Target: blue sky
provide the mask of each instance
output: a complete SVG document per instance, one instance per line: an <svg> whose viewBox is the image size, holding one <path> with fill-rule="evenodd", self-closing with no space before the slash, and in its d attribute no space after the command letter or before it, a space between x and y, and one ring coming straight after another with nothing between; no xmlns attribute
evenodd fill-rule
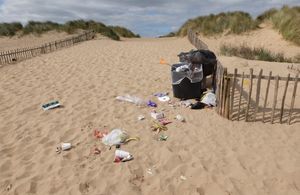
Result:
<svg viewBox="0 0 300 195"><path fill-rule="evenodd" d="M69 20L80 19L91 19L103 22L109 25L119 25L124 26L143 36L154 36L163 35L178 29L187 19L202 15L237 10L249 12L254 17L266 10L273 7L279 8L283 5L300 5L300 0L211 0L118 0L54 0L0 0L0 22L7 22L18 21L25 23L30 20L37 20L41 21L50 20L56 22L62 23Z"/></svg>

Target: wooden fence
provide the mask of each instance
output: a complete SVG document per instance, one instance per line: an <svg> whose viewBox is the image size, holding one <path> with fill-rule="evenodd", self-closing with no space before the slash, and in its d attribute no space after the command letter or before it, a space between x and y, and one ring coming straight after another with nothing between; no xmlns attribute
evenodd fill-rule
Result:
<svg viewBox="0 0 300 195"><path fill-rule="evenodd" d="M38 47L31 47L0 52L0 65L2 65L14 63L31 58L37 56L55 51L62 48L69 47L81 42L93 39L95 36L95 32L93 31L87 31L79 35L61 40L56 41L47 43L42 45Z"/></svg>
<svg viewBox="0 0 300 195"><path fill-rule="evenodd" d="M286 123L290 124L299 122L300 114L300 109L295 107L295 102L298 85L299 75L299 71L295 77L291 77L289 73L286 77L278 76L280 75L273 76L271 70L267 76L263 75L263 71L261 68L256 76L252 67L247 75L243 72L239 73L237 68L231 73L218 61L216 72L216 80L213 88L215 89L217 102L216 112L220 115L228 119L237 121L244 120L248 122L253 121L253 122L258 121L274 123ZM189 30L188 35L189 41L198 49L208 49L207 45L199 39L197 34Z"/></svg>

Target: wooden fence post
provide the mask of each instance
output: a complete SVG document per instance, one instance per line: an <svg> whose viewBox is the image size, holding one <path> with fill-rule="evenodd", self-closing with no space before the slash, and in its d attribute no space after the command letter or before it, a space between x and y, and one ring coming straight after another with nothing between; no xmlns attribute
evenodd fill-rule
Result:
<svg viewBox="0 0 300 195"><path fill-rule="evenodd" d="M261 68L260 70L257 82L256 97L256 104L254 114L254 122L256 121L256 117L257 113L259 110L259 101L260 95L261 83L261 79L263 71Z"/></svg>
<svg viewBox="0 0 300 195"><path fill-rule="evenodd" d="M280 114L280 122L282 125L282 119L284 110L284 106L286 94L289 82L290 74L288 74L286 83L283 95L281 107Z"/></svg>
<svg viewBox="0 0 300 195"><path fill-rule="evenodd" d="M278 89L279 81L279 77L277 74L275 84L275 89L273 103L272 109L271 120L271 124L273 124L274 120L275 111L277 102Z"/></svg>
<svg viewBox="0 0 300 195"><path fill-rule="evenodd" d="M231 115L230 113L230 119L233 120L233 115L234 99L235 92L236 80L236 76L238 71L236 67L234 70L233 82L232 85L231 98L230 111Z"/></svg>
<svg viewBox="0 0 300 195"><path fill-rule="evenodd" d="M221 68L218 64L217 73L218 71L217 75L217 79L218 85L216 93L217 95L217 113L220 114L220 110L221 102L220 98L221 90Z"/></svg>
<svg viewBox="0 0 300 195"><path fill-rule="evenodd" d="M225 79L226 84L225 93L226 94L225 97L225 117L228 119L230 119L230 109L229 111L230 107L230 81L231 79L227 77L225 78L226 80Z"/></svg>
<svg viewBox="0 0 300 195"><path fill-rule="evenodd" d="M299 72L298 72L295 78L294 87L292 97L291 104L289 112L289 116L288 123L290 126L291 122L292 113L294 106L295 99L296 95L297 87L298 82Z"/></svg>
<svg viewBox="0 0 300 195"><path fill-rule="evenodd" d="M265 113L267 102L269 90L270 83L272 75L272 70L271 72L270 70L268 79L267 83L266 92L264 102L263 108L263 112L262 121L265 122Z"/></svg>
<svg viewBox="0 0 300 195"><path fill-rule="evenodd" d="M243 71L242 76L241 85L239 98L238 109L238 115L237 119L239 122L240 117L240 113L241 101L243 90L244 77L244 73Z"/></svg>
<svg viewBox="0 0 300 195"><path fill-rule="evenodd" d="M245 121L248 122L249 120L248 121L250 106L252 92L253 78L253 70L251 67L250 72L250 83L248 97L246 111L245 117Z"/></svg>
<svg viewBox="0 0 300 195"><path fill-rule="evenodd" d="M225 81L224 83L225 79L224 80L225 76L225 73L227 76L227 68L224 68L222 73L221 76L221 80L222 78L221 83L221 91L220 95L221 99L221 106L220 115L223 116L224 116L223 114L224 110L225 98L224 93L225 95L224 91L225 91L224 87Z"/></svg>

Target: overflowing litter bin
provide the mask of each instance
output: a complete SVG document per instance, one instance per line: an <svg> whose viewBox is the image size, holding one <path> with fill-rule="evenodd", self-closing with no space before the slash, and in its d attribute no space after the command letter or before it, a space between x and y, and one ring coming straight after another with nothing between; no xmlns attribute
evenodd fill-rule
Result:
<svg viewBox="0 0 300 195"><path fill-rule="evenodd" d="M206 76L214 74L217 62L216 57L214 53L208 50L193 50L189 52L182 52L178 55L180 63L172 65L171 69L172 81L173 93L174 97L182 99L187 99L200 98L203 92L206 90L205 81Z"/></svg>
<svg viewBox="0 0 300 195"><path fill-rule="evenodd" d="M171 69L172 81L173 93L174 97L182 99L187 99L200 98L203 91L201 88L201 82L203 78L203 72L202 67L196 70L192 71L189 69L187 64L181 63L180 64L176 64L172 65Z"/></svg>

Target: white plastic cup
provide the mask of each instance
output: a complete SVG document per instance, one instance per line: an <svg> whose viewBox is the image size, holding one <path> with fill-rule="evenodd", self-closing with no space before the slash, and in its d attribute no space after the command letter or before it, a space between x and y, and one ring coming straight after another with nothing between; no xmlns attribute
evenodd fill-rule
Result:
<svg viewBox="0 0 300 195"><path fill-rule="evenodd" d="M118 157L122 159L127 157L131 154L130 153L122 150L118 150L118 148L115 152L115 157Z"/></svg>
<svg viewBox="0 0 300 195"><path fill-rule="evenodd" d="M61 146L61 148L63 151L71 149L72 145L71 147L71 143L62 143Z"/></svg>

